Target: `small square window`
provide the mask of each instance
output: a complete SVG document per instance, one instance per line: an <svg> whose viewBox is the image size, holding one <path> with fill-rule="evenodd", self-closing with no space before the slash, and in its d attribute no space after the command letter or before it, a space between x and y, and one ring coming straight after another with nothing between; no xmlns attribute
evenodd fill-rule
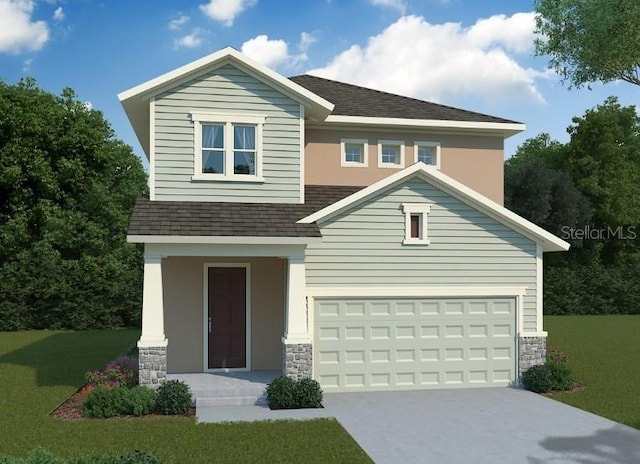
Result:
<svg viewBox="0 0 640 464"><path fill-rule="evenodd" d="M414 162L420 162L424 163L428 165L434 166L439 169L440 167L440 144L436 142L415 142L414 147Z"/></svg>
<svg viewBox="0 0 640 464"><path fill-rule="evenodd" d="M341 142L341 165L344 167L364 167L368 166L367 159L368 144L367 140L355 139L343 139Z"/></svg>
<svg viewBox="0 0 640 464"><path fill-rule="evenodd" d="M404 142L400 141L381 141L378 142L378 166L388 168L400 168L404 167Z"/></svg>

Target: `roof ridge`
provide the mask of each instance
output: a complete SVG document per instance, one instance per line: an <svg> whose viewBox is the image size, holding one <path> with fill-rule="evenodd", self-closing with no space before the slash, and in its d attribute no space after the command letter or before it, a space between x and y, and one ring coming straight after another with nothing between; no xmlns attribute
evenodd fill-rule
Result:
<svg viewBox="0 0 640 464"><path fill-rule="evenodd" d="M507 119L476 111L468 110L466 109L443 104L408 96L362 86L350 83L335 80L309 74L299 74L301 75L291 76L287 79L293 80L297 78L309 78L316 79L357 89L364 90L403 99L421 103L425 103L446 109L464 112L466 113L484 117L496 119L500 119L506 122L516 123L516 121Z"/></svg>

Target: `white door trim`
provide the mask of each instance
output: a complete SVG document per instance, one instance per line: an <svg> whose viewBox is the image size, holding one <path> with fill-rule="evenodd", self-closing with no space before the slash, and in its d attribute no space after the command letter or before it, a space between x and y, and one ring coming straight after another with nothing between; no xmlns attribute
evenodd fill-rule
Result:
<svg viewBox="0 0 640 464"><path fill-rule="evenodd" d="M218 372L247 371L251 371L251 267L250 263L219 263L204 263L203 270L203 368L203 372ZM246 293L245 322L246 320L245 333L246 352L245 355L245 367L241 368L224 368L210 369L208 361L209 346L208 327L208 276L209 268L216 267L245 268Z"/></svg>

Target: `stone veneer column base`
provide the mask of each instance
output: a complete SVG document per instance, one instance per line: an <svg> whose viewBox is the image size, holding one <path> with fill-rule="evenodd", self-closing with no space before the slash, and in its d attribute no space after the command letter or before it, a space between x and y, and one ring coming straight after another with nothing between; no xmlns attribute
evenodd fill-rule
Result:
<svg viewBox="0 0 640 464"><path fill-rule="evenodd" d="M166 380L167 366L167 346L161 346L159 347L139 347L139 383L146 386L154 389L160 386Z"/></svg>
<svg viewBox="0 0 640 464"><path fill-rule="evenodd" d="M522 373L531 367L545 363L546 359L546 336L525 336L519 336L519 376L522 376Z"/></svg>
<svg viewBox="0 0 640 464"><path fill-rule="evenodd" d="M294 344L283 344L283 374L286 376L295 380L299 380L305 378L311 378L312 374L312 343Z"/></svg>

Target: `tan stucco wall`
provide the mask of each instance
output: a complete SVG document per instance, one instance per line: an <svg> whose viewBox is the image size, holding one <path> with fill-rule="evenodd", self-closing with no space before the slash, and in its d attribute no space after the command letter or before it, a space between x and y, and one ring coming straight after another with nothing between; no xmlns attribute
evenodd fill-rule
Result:
<svg viewBox="0 0 640 464"><path fill-rule="evenodd" d="M503 137L459 135L409 132L397 133L393 132L337 131L322 129L307 129L305 133L305 183L311 185L353 185L362 186L369 185L398 171L396 169L378 168L377 140L403 140L405 144L405 167L414 163L414 141L440 142L441 146L441 171L500 204L503 204ZM368 167L341 167L340 140L345 139L368 139Z"/></svg>
<svg viewBox="0 0 640 464"><path fill-rule="evenodd" d="M167 369L169 373L202 372L204 351L203 328L204 312L203 303L204 267L205 263L250 263L251 267L250 283L251 287L251 369L256 370L277 370L282 368L282 346L281 339L284 333L284 311L285 261L275 258L212 258L168 257L162 261L165 334L168 340Z"/></svg>

